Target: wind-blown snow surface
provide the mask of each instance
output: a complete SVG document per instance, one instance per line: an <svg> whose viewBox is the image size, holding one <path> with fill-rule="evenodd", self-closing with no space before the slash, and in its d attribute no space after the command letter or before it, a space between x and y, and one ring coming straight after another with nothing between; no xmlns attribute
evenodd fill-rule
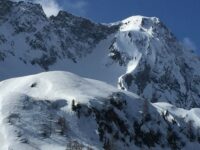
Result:
<svg viewBox="0 0 200 150"><path fill-rule="evenodd" d="M196 131L200 126L196 121L199 117L200 109L193 109L189 111L183 109L179 109L167 103L159 103L151 104L139 98L137 95L119 90L112 86L102 82L95 80L84 78L68 72L58 72L51 72L11 79L0 82L0 143L0 150L5 150L9 149L16 150L64 150L71 147L73 142L82 147L94 149L101 149L110 147L112 149L138 149L142 148L147 149L151 146L151 149L164 149L183 148L195 144L199 147L198 142L194 139L191 143L186 135L188 135L187 122L195 120L194 124L191 124L191 131ZM171 127L170 133L176 134L176 136L171 135L174 140L172 144L168 138L168 127ZM147 138L140 136L142 132ZM195 134L196 138L200 135ZM183 132L179 133L180 129Z"/></svg>

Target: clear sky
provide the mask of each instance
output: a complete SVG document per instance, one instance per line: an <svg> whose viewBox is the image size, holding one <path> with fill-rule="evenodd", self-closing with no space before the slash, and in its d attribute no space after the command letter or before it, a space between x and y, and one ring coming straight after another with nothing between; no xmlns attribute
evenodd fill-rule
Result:
<svg viewBox="0 0 200 150"><path fill-rule="evenodd" d="M53 14L54 16L61 9L65 10L74 14L84 17L86 17L96 22L107 23L118 21L124 19L133 15L154 16L160 18L167 26L178 38L180 41L184 41L188 46L193 47L200 55L200 0L24 0L26 1L30 1L34 2L39 3L44 7L45 13L49 16ZM14 0L19 1L21 0Z"/></svg>
<svg viewBox="0 0 200 150"><path fill-rule="evenodd" d="M117 21L133 15L155 16L160 18L168 27L180 40L184 40L190 43L193 47L196 47L196 49L200 49L200 0L56 0L63 9L78 15L86 17L94 21L99 22L105 22L107 23Z"/></svg>

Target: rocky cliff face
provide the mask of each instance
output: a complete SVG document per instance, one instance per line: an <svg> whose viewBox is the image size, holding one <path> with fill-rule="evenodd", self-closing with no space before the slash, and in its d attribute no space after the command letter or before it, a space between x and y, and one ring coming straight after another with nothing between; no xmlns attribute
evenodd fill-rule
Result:
<svg viewBox="0 0 200 150"><path fill-rule="evenodd" d="M14 3L10 2L5 4L9 7L1 11L6 13L1 14L2 19L1 20L1 51L11 51L14 55L19 53L19 59L25 63L30 63L34 65L38 65L44 69L48 71L50 65L55 64L57 59L69 59L76 63L80 57L83 57L90 53L95 46L98 42L104 39L110 34L117 30L115 27L108 27L100 24L96 24L86 19L74 16L66 12L61 12L55 17L53 16L49 18L46 17L40 5L29 3L24 2ZM1 2L1 7L4 7L5 2Z"/></svg>
<svg viewBox="0 0 200 150"><path fill-rule="evenodd" d="M151 18L139 16L134 16L119 22L107 25L94 23L89 20L75 16L61 10L57 16L46 17L40 5L24 2L13 2L5 0L0 2L0 59L1 73L0 78L4 79L16 76L50 70L68 70L84 76L91 77L111 83L116 83L120 89L131 91L152 102L162 101L171 103L179 107L187 108L198 107L200 103L199 99L200 95L200 72L198 68L200 64L199 58L192 51L185 48L182 45L160 20L154 17ZM84 69L87 71L80 71ZM113 74L112 82L111 79Z"/></svg>

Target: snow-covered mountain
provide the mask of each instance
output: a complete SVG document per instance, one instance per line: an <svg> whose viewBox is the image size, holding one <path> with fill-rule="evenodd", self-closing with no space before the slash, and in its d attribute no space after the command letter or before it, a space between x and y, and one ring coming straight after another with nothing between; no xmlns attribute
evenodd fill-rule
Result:
<svg viewBox="0 0 200 150"><path fill-rule="evenodd" d="M133 92L153 102L160 101L168 102L180 107L188 108L200 106L200 73L198 67L200 64L199 57L195 55L192 51L185 48L182 45L158 18L153 17L151 18L139 16L134 16L119 22L110 24L100 24L94 23L89 20L79 17L74 16L61 10L58 15L47 18L44 13L40 5L26 2L13 2L6 0L0 1L0 80L12 77L37 73L46 70L67 70L86 77L93 78L115 85L119 84L119 88Z"/></svg>
<svg viewBox="0 0 200 150"><path fill-rule="evenodd" d="M199 119L200 109L195 109L188 110L180 109L166 103L156 103L152 104L145 100L140 98L132 93L120 90L114 87L102 82L85 78L66 72L50 72L29 76L6 80L0 83L0 145L0 150L54 150L101 149L112 150L131 149L188 149L195 145L196 150L200 147Z"/></svg>
<svg viewBox="0 0 200 150"><path fill-rule="evenodd" d="M190 49L185 48L157 17L133 16L118 22L107 24L95 23L87 19L75 16L67 12L60 11L57 16L46 17L40 5L27 2L14 2L7 0L0 0L0 7L0 124L0 150L10 149L15 150L64 150L77 147L84 149L104 149L108 150L135 149L186 149L193 148L199 150L200 135L199 131L200 125L199 121L200 91L200 58ZM37 73L46 71L55 71L17 78L12 78ZM62 70L68 72L60 72L55 70Z"/></svg>
<svg viewBox="0 0 200 150"><path fill-rule="evenodd" d="M158 18L132 17L124 21L125 25L121 27L122 33L118 36L124 36L118 39L120 40L114 43L114 47L118 47L116 49L120 51L129 49L129 53L134 53L133 58L128 64L128 69L125 75L121 76L119 80L119 85L122 89L126 89L130 91L134 92L149 100L153 102L160 101L166 101L180 107L188 108L195 107L199 107L200 85L199 87L200 79L200 71L198 68L200 65L199 57L191 50L185 48L163 24ZM128 45L128 48L124 47Z"/></svg>

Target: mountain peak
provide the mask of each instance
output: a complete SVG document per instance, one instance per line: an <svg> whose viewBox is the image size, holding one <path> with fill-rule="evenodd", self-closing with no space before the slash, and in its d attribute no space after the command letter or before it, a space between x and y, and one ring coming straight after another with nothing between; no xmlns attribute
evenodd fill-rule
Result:
<svg viewBox="0 0 200 150"><path fill-rule="evenodd" d="M33 14L36 16L41 16L46 17L46 16L41 5L39 4L34 3L27 1L28 2L24 1L15 2L8 0L4 0L0 2L0 16L1 16L6 13L10 12L12 15L17 14L24 14L28 15Z"/></svg>
<svg viewBox="0 0 200 150"><path fill-rule="evenodd" d="M65 17L69 18L67 17L74 17L74 15L66 11L60 10L62 11L59 11L56 17L60 17L64 19Z"/></svg>
<svg viewBox="0 0 200 150"><path fill-rule="evenodd" d="M34 3L27 1L29 2L23 1L19 1L21 2L15 3L14 9L15 8L19 9L16 11L28 14L33 14L37 16L46 16L41 5L36 3Z"/></svg>
<svg viewBox="0 0 200 150"><path fill-rule="evenodd" d="M139 16L134 16L128 17L128 18L121 21L121 22L123 25L121 29L122 31L137 30L142 29L140 28L148 29L152 28L154 26L159 23L160 23L160 20L158 18L154 17L149 17L141 16L137 15Z"/></svg>

